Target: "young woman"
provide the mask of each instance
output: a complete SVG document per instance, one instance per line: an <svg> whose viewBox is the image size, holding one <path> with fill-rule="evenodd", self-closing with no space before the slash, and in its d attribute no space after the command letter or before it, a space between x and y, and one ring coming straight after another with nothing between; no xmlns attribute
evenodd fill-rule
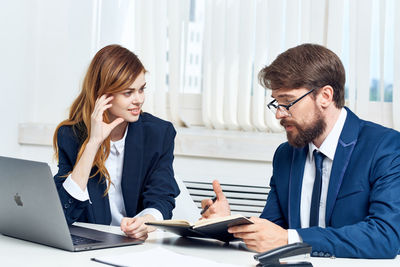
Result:
<svg viewBox="0 0 400 267"><path fill-rule="evenodd" d="M71 225L74 221L113 225L119 225L128 237L146 239L150 228L143 223L152 220L170 219L175 205L175 198L179 193L172 168L175 131L171 123L140 111L144 101L145 77L145 68L135 54L118 45L108 45L96 53L88 69L83 83L82 90L70 108L69 118L58 125L53 138L53 144L58 162L58 172L54 177L67 221Z"/></svg>

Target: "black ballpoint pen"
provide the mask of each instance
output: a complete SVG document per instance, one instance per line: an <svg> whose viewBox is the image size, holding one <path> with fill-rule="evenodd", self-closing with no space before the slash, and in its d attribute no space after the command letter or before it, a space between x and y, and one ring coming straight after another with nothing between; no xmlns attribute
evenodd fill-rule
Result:
<svg viewBox="0 0 400 267"><path fill-rule="evenodd" d="M208 210L209 206L210 205L206 205L202 211L199 213L202 215ZM217 199L217 197L213 197L215 198L212 198L213 204Z"/></svg>

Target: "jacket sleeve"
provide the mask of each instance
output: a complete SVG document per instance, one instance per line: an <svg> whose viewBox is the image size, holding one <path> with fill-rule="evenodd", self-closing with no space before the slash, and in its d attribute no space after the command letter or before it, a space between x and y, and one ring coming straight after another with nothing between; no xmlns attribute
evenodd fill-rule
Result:
<svg viewBox="0 0 400 267"><path fill-rule="evenodd" d="M69 173L72 172L73 167L75 164L79 147L78 138L74 134L71 127L67 126L63 126L59 128L57 135L57 142L59 154L58 157L58 171L54 178L54 179L58 192L63 210L68 224L71 224L78 220L81 215L83 211L89 204L88 200L83 202L78 200L74 198L64 189L63 184Z"/></svg>
<svg viewBox="0 0 400 267"><path fill-rule="evenodd" d="M172 216L172 211L175 206L175 198L179 195L180 191L174 177L173 165L174 154L173 156L174 146L174 140L176 132L171 123L169 123L165 133L162 151L159 159L147 178L146 179L142 196L143 198L143 208L154 208L158 210L162 213L164 219L170 219Z"/></svg>
<svg viewBox="0 0 400 267"><path fill-rule="evenodd" d="M270 181L270 190L268 194L267 201L262 213L261 213L260 217L268 220L286 229L289 227L286 220L281 209L281 204L279 200L278 195L276 191L276 187L275 180L277 176L275 173L275 170L279 170L277 166L272 166L274 171ZM273 162L274 165L278 162L281 162L277 159L282 153L284 144L281 144L277 149L274 155Z"/></svg>
<svg viewBox="0 0 400 267"><path fill-rule="evenodd" d="M304 242L312 244L313 250L312 256L322 256L325 252L337 257L374 258L394 258L399 253L400 245L400 139L398 134L394 135L386 136L375 142L380 142L375 151L373 151L373 165L369 172L369 182L371 187L368 214L363 221L338 228L327 227L327 228L314 227L302 229L296 229Z"/></svg>

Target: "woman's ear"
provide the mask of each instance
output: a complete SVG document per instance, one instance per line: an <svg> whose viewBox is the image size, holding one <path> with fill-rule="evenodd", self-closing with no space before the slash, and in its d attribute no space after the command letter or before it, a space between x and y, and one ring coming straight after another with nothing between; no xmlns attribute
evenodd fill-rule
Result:
<svg viewBox="0 0 400 267"><path fill-rule="evenodd" d="M329 85L326 85L320 89L319 97L318 97L321 107L326 108L333 103L333 96L334 92L333 88Z"/></svg>

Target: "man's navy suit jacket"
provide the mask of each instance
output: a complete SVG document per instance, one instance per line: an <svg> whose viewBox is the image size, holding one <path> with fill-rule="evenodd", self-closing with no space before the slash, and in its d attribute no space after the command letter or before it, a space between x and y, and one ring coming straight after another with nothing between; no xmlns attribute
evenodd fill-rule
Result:
<svg viewBox="0 0 400 267"><path fill-rule="evenodd" d="M121 185L125 208L128 217L133 217L141 211L147 208L154 208L160 211L165 220L172 217L172 211L175 206L175 198L179 193L179 189L176 183L172 166L173 160L174 139L176 134L174 127L170 122L164 121L147 113L142 113L137 121L129 124L128 132L125 141L123 169ZM111 221L111 215L108 195L104 196L106 184L99 174L89 179L87 187L91 202L87 201L83 202L75 199L66 191L62 185L66 177L72 170L76 162L78 152L85 137L77 127L69 126L61 126L57 132L58 139L59 157L58 172L54 177L67 221L70 225L76 221L110 225ZM96 168L93 168L91 174L95 172Z"/></svg>
<svg viewBox="0 0 400 267"><path fill-rule="evenodd" d="M347 117L338 142L330 176L326 207L326 228L316 227L305 228L301 229L300 218L300 204L303 174L308 150L308 146L298 149L291 146L287 143L281 144L276 151L273 160L273 175L270 182L271 189L263 212L260 217L267 219L286 229L296 229L304 242L309 243L312 247L312 256L326 256L365 258L394 258L398 254L400 246L400 133L376 124L361 120L347 108Z"/></svg>

